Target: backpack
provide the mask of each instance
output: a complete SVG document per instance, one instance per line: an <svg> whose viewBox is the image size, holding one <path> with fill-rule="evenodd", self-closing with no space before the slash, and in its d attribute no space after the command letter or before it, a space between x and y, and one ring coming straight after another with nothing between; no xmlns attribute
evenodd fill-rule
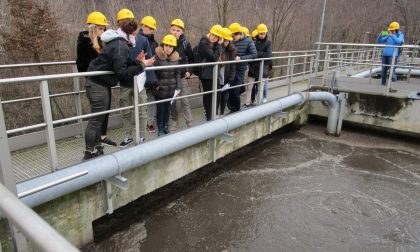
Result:
<svg viewBox="0 0 420 252"><path fill-rule="evenodd" d="M198 45L193 48L193 60L191 60L195 63L201 63L205 62L205 60L201 55L199 51L199 45ZM192 70L194 74L194 75L199 76L201 75L203 71L203 67L201 66L196 66L198 67L193 67Z"/></svg>

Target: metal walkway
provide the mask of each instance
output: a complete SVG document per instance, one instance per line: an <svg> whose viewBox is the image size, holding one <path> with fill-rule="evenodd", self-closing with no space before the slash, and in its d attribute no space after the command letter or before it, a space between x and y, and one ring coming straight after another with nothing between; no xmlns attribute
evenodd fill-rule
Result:
<svg viewBox="0 0 420 252"><path fill-rule="evenodd" d="M12 160L15 177L17 183L23 181L51 172L48 154L48 149L47 144L40 145L25 149L12 152ZM76 136L56 141L57 152L59 168L60 169L82 162L83 152L85 147L84 138L80 136ZM283 83L277 80L277 83L270 83L270 86L277 86L270 89L269 91L268 100L276 99L287 95L289 87L285 86L277 87ZM204 110L202 106L192 109L194 125L198 125L206 122L204 115ZM109 138L119 144L125 136L122 128L116 128L108 131ZM292 92L308 90L308 81L298 83L294 83L292 86ZM104 150L105 154L112 153L121 150L121 147L105 146ZM157 138L157 133L150 133L146 131L146 140ZM180 126L178 131L186 128L185 122L180 114ZM225 113L226 114L230 111L226 106ZM127 147L133 146L133 143Z"/></svg>

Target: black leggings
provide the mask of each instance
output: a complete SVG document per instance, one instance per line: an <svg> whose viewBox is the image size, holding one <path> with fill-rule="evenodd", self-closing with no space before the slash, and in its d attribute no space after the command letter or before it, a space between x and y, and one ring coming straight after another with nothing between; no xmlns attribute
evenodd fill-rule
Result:
<svg viewBox="0 0 420 252"><path fill-rule="evenodd" d="M208 94L204 94L203 97L203 105L205 110L206 116L206 120L209 121L211 120L212 112L212 94L210 93ZM203 92L211 91L213 83L212 84L212 79L201 79L200 81L202 82Z"/></svg>

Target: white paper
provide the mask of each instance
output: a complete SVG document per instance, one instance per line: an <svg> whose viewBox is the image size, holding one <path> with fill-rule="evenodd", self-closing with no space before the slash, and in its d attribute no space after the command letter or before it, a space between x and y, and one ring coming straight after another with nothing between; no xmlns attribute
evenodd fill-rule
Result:
<svg viewBox="0 0 420 252"><path fill-rule="evenodd" d="M179 96L177 95L182 91L180 89L176 89L173 96L171 101L170 104L172 105L174 101L173 99L177 97L175 96Z"/></svg>
<svg viewBox="0 0 420 252"><path fill-rule="evenodd" d="M146 80L146 73L144 70L142 73L138 75L137 80L137 85L139 94L144 88L144 87Z"/></svg>

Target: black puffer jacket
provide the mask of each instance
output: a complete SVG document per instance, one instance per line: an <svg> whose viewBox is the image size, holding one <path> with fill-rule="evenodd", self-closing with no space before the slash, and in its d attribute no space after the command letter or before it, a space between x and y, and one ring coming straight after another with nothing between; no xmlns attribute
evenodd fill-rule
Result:
<svg viewBox="0 0 420 252"><path fill-rule="evenodd" d="M180 64L183 64L194 63L193 54L192 48L190 44L186 39L185 35L183 33L177 41L177 46L174 50L178 52L180 59ZM188 68L181 68L180 71L180 75L182 79L184 77L186 72L188 71L188 72L192 73L192 70Z"/></svg>
<svg viewBox="0 0 420 252"><path fill-rule="evenodd" d="M113 38L106 44L99 55L91 62L89 66L88 71L112 71L115 73L111 75L92 76L88 78L92 81L98 84L109 87L115 86L119 81L123 81L127 82L135 76L139 74L143 71L145 67L143 63L137 64L134 60L130 59L128 45L127 41L123 38L118 36L115 31L110 30L106 31L110 33L114 32L116 34L112 34Z"/></svg>
<svg viewBox="0 0 420 252"><path fill-rule="evenodd" d="M270 40L269 42L266 35L265 39L262 40L257 37L255 41L255 45L257 52L257 58L267 58L272 57L272 44ZM250 69L248 75L248 76L256 78L260 77L259 76L259 72L260 62L254 62L250 64ZM272 64L272 60L265 60L264 63L263 74L263 78L268 78L269 76L269 72L271 68Z"/></svg>
<svg viewBox="0 0 420 252"><path fill-rule="evenodd" d="M180 78L179 69L166 69L162 70L156 70L155 73L158 80L158 88L157 93L155 97L158 99L165 99L172 98L175 90L180 82ZM174 50L169 56L165 54L162 47L157 47L155 51L156 59L155 66L160 66L179 65L179 54Z"/></svg>
<svg viewBox="0 0 420 252"><path fill-rule="evenodd" d="M78 34L80 35L79 36L77 42L77 57L76 62L78 71L81 72L86 72L91 61L97 57L98 56L98 52L93 48L93 45L90 38L89 37L89 32L87 31L83 31ZM99 38L99 42L100 46L102 44Z"/></svg>
<svg viewBox="0 0 420 252"><path fill-rule="evenodd" d="M219 59L223 51L223 46L217 43L216 43L214 47L211 47L210 41L208 37L207 36L203 36L200 40L198 47L198 53L199 61L202 62L217 62ZM202 67L202 69L201 73L199 77L201 79L212 79L213 77L213 66L205 66L207 67Z"/></svg>
<svg viewBox="0 0 420 252"><path fill-rule="evenodd" d="M236 64L227 64L225 65L224 78L224 82L226 82L222 84L230 83L228 84L232 84L236 74ZM225 48L223 58L224 61L234 61L237 54L237 52L235 46L231 43Z"/></svg>
<svg viewBox="0 0 420 252"><path fill-rule="evenodd" d="M139 32L139 34L146 37L149 43L152 53L152 55L149 55L150 57L154 55L155 51L158 46L158 44L156 40L154 38L154 34L147 35L145 34L144 33L142 29L140 29Z"/></svg>

